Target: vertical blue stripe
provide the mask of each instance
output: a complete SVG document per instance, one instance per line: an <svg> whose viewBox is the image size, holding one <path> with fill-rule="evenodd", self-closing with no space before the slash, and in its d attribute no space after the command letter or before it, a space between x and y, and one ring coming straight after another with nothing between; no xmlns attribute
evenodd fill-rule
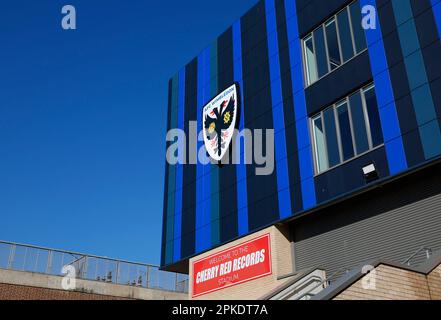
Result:
<svg viewBox="0 0 441 320"><path fill-rule="evenodd" d="M211 164L209 163L203 166L203 197L204 201L203 205L204 219L205 222L204 227L204 238L206 243L205 246L209 248L212 245L211 240L211 175ZM207 48L204 53L204 77L203 98L203 102L204 106L208 102L211 97L210 80L211 76L210 57L210 48Z"/></svg>
<svg viewBox="0 0 441 320"><path fill-rule="evenodd" d="M180 162L176 166L176 184L175 207L175 215L174 236L173 259L174 262L179 261L181 256L181 238L182 216L182 198L183 176L183 166L184 156L181 152L180 157ZM185 84L185 67L179 71L179 82L178 105L178 115L177 128L184 130L184 118ZM186 141L179 141L180 146L184 145Z"/></svg>
<svg viewBox="0 0 441 320"><path fill-rule="evenodd" d="M216 245L220 243L220 205L219 203L220 199L220 195L219 191L220 187L219 182L219 167L215 164L211 164L210 168L211 186L211 194L210 192L211 203L210 201L211 208L210 212L211 238L212 245ZM210 93L211 97L215 97L218 93L218 44L216 40L210 48Z"/></svg>
<svg viewBox="0 0 441 320"><path fill-rule="evenodd" d="M276 16L274 0L266 0L265 3L266 12L267 34L270 73L271 93L273 116L273 122L275 137L276 170L278 191L279 215L281 219L288 217L292 214L290 194L286 145L286 140L284 126L284 116L283 101L280 66Z"/></svg>
<svg viewBox="0 0 441 320"><path fill-rule="evenodd" d="M203 197L204 227L203 236L205 244L203 248L210 248L212 244L211 241L211 176L211 164L209 163L203 166ZM207 48L204 52L204 71L203 100L203 105L207 104L211 97L210 80L211 75L210 56L210 48Z"/></svg>
<svg viewBox="0 0 441 320"><path fill-rule="evenodd" d="M198 159L197 168L196 197L196 253L204 251L211 247L210 209L210 165L202 164ZM205 49L198 57L197 101L198 105L197 112L197 124L198 135L202 128L202 108L207 103L210 96L209 90L210 72L210 49ZM205 150L203 141L198 141L198 151L202 148Z"/></svg>
<svg viewBox="0 0 441 320"><path fill-rule="evenodd" d="M287 20L287 28L289 47L290 60L292 75L295 114L296 120L296 126L299 162L301 182L303 209L308 209L316 205L316 195L315 191L311 141L308 126L308 121L306 108L305 89L303 74L303 70L301 49L298 26L296 2L291 0L285 0L285 5L286 17L293 17Z"/></svg>
<svg viewBox="0 0 441 320"><path fill-rule="evenodd" d="M431 0L433 13L436 23L438 29L439 39L441 39L441 1L439 0Z"/></svg>
<svg viewBox="0 0 441 320"><path fill-rule="evenodd" d="M237 192L238 224L238 235L241 236L247 234L249 230L248 221L247 190L246 168L245 159L246 159L245 152L245 145L240 143L240 139L236 139L236 153L239 161L236 167L237 183ZM234 77L235 81L239 83L240 96L241 100L240 107L240 112L239 131L244 130L244 111L243 86L242 63L241 25L239 19L237 22L233 24L233 51Z"/></svg>
<svg viewBox="0 0 441 320"><path fill-rule="evenodd" d="M167 206L166 229L165 260L165 264L167 265L173 262L173 254L174 232L175 201L175 190L176 169L175 165L169 165L168 187L167 202L168 202ZM177 105L178 79L178 75L175 75L172 79L172 89L170 115L170 120L169 129L174 129L177 124Z"/></svg>
<svg viewBox="0 0 441 320"><path fill-rule="evenodd" d="M204 242L203 231L204 222L203 201L203 165L198 159L196 167L196 206L195 229L195 249L196 253L203 251ZM202 121L203 93L204 80L203 77L204 60L203 53L198 55L197 62L197 130L198 136L202 126ZM197 151L202 147L203 143L198 140L197 143Z"/></svg>
<svg viewBox="0 0 441 320"><path fill-rule="evenodd" d="M394 97L389 73L380 24L377 16L377 29L370 29L365 31L368 45L368 49L377 98L384 139L390 174L393 175L407 169L407 162L400 130ZM363 6L370 5L376 7L375 0L360 0L360 10Z"/></svg>

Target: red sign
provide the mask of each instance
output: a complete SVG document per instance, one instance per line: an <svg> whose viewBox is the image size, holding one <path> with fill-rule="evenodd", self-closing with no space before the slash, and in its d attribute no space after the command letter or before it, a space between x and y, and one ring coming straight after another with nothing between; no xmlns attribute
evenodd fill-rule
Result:
<svg viewBox="0 0 441 320"><path fill-rule="evenodd" d="M192 297L195 297L238 284L268 275L272 274L271 266L270 235L266 234L223 251L193 262L193 284Z"/></svg>

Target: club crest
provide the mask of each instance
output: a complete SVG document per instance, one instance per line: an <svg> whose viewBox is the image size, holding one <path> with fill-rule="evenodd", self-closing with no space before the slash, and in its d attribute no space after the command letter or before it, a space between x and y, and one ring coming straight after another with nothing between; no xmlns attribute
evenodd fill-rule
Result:
<svg viewBox="0 0 441 320"><path fill-rule="evenodd" d="M203 114L202 113L203 125L202 123L204 141L206 150L212 159L216 161L221 161L230 146L236 125L239 106L238 89L238 84L233 84L210 101L202 110Z"/></svg>

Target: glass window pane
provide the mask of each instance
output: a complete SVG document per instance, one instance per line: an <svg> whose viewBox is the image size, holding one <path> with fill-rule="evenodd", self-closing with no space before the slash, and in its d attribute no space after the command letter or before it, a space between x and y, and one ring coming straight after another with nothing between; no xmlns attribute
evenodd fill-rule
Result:
<svg viewBox="0 0 441 320"><path fill-rule="evenodd" d="M339 66L341 65L341 60L338 41L336 26L335 20L332 20L326 24L326 33L327 43L328 49L329 59L331 70L333 70Z"/></svg>
<svg viewBox="0 0 441 320"><path fill-rule="evenodd" d="M359 1L355 1L350 7L351 20L352 24L353 31L356 51L358 53L365 49L367 47L364 28L363 30L362 26L362 22L361 9Z"/></svg>
<svg viewBox="0 0 441 320"><path fill-rule="evenodd" d="M338 141L336 127L334 111L334 108L330 108L323 112L324 117L324 121L326 133L326 141L328 154L329 166L332 167L339 164L341 162L340 157Z"/></svg>
<svg viewBox="0 0 441 320"><path fill-rule="evenodd" d="M329 168L328 167L325 151L325 142L323 126L321 117L318 117L313 120L314 141L317 168L318 172L321 172Z"/></svg>
<svg viewBox="0 0 441 320"><path fill-rule="evenodd" d="M339 33L341 46L342 49L343 61L347 61L348 60L354 56L354 52L351 33L350 26L348 18L348 13L347 9L346 9L339 13L337 17Z"/></svg>
<svg viewBox="0 0 441 320"><path fill-rule="evenodd" d="M311 36L304 40L304 46L306 63L304 64L306 65L307 81L308 85L313 83L313 82L317 81L317 71L315 57L314 48L313 43L312 36Z"/></svg>
<svg viewBox="0 0 441 320"><path fill-rule="evenodd" d="M345 102L337 107L337 113L339 124L340 134L342 147L343 157L344 161L349 159L354 156L354 151L352 139L352 135L350 125L349 115L348 110L347 103Z"/></svg>
<svg viewBox="0 0 441 320"><path fill-rule="evenodd" d="M317 65L318 72L318 76L319 78L323 76L329 72L328 68L328 64L326 54L326 48L324 40L324 34L323 27L321 27L314 31L314 37Z"/></svg>
<svg viewBox="0 0 441 320"><path fill-rule="evenodd" d="M352 118L353 129L355 137L356 151L357 154L361 154L369 149L368 137L367 136L365 119L360 92L358 92L349 97L351 114Z"/></svg>
<svg viewBox="0 0 441 320"><path fill-rule="evenodd" d="M381 125L376 96L374 86L369 88L365 89L364 94L365 98L366 106L372 139L372 143L374 147L383 143L383 138Z"/></svg>

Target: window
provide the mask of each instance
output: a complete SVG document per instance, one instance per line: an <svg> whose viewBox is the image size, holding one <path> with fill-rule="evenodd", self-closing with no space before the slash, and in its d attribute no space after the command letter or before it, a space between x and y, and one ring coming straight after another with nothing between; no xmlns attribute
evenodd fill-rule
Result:
<svg viewBox="0 0 441 320"><path fill-rule="evenodd" d="M348 105L346 100L339 105L337 105L337 109L338 121L340 133L342 149L343 159L345 161L353 157L354 155L353 139L350 120Z"/></svg>
<svg viewBox="0 0 441 320"><path fill-rule="evenodd" d="M335 117L335 112L333 108L329 108L323 112L324 121L324 125L326 128L326 143L329 151L328 154L329 166L332 167L339 164L342 161L340 156L337 132Z"/></svg>
<svg viewBox="0 0 441 320"><path fill-rule="evenodd" d="M366 49L366 40L364 31L361 24L361 9L359 0L357 0L324 23L304 38L303 42L305 67L305 77L307 85L312 84L330 72L336 69L359 53Z"/></svg>
<svg viewBox="0 0 441 320"><path fill-rule="evenodd" d="M326 49L323 26L321 27L316 30L315 30L313 34L316 51L316 58L318 74L318 78L320 78L327 74L329 71L328 62L326 53Z"/></svg>
<svg viewBox="0 0 441 320"><path fill-rule="evenodd" d="M364 99L366 106L366 110L369 123L370 130L371 134L372 144L374 147L383 143L383 138L380 119L374 86L366 87L363 91Z"/></svg>
<svg viewBox="0 0 441 320"><path fill-rule="evenodd" d="M306 60L306 64L307 82L310 83L316 82L318 78L317 75L315 56L314 45L312 36L310 36L310 37L304 40L304 55Z"/></svg>
<svg viewBox="0 0 441 320"><path fill-rule="evenodd" d="M372 84L361 89L335 104L327 108L315 116L311 119L313 145L316 173L318 174L369 151L383 143L383 138L374 85Z"/></svg>
<svg viewBox="0 0 441 320"><path fill-rule="evenodd" d="M362 18L361 14L360 5L358 1L356 1L349 6L352 30L353 30L354 42L357 54L366 49L367 45L365 36L365 32L362 26Z"/></svg>
<svg viewBox="0 0 441 320"><path fill-rule="evenodd" d="M341 61L340 50L335 20L332 20L326 24L326 36L328 48L328 52L329 62L331 70L333 70L341 65Z"/></svg>
<svg viewBox="0 0 441 320"><path fill-rule="evenodd" d="M314 133L314 137L316 154L315 157L317 161L317 167L319 171L323 171L328 169L328 166L326 156L325 140L324 139L325 134L323 128L322 120L321 116L319 116L313 120Z"/></svg>
<svg viewBox="0 0 441 320"><path fill-rule="evenodd" d="M359 154L365 152L369 149L369 144L365 118L364 111L361 98L361 94L362 93L358 92L349 97L351 109L351 114L354 128L357 128L357 130L354 130L354 136L356 152Z"/></svg>
<svg viewBox="0 0 441 320"><path fill-rule="evenodd" d="M353 57L355 53L352 39L348 10L343 10L337 15L337 19L339 28L340 39L343 58L343 62L347 61Z"/></svg>

